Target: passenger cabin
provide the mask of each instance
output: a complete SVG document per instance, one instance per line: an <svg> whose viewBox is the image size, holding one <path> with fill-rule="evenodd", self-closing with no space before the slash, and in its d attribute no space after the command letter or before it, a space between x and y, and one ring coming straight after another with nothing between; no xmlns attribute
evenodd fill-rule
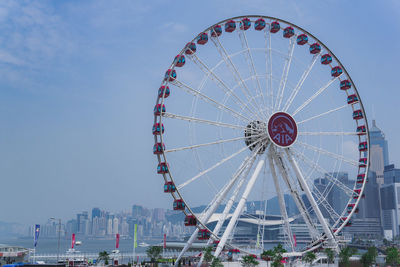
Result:
<svg viewBox="0 0 400 267"><path fill-rule="evenodd" d="M305 34L301 34L297 36L297 44L299 45L303 45L307 43L308 41L308 36Z"/></svg>
<svg viewBox="0 0 400 267"><path fill-rule="evenodd" d="M199 34L196 39L197 40L197 44L203 45L207 43L208 41L208 37L207 33L203 32L204 33Z"/></svg>
<svg viewBox="0 0 400 267"><path fill-rule="evenodd" d="M169 182L165 182L164 187L164 193L172 193L176 191L176 188L173 182L171 181L167 181Z"/></svg>
<svg viewBox="0 0 400 267"><path fill-rule="evenodd" d="M164 104L160 105L162 104L157 104L154 108L154 115L158 115L157 116L161 115L161 113L165 113L166 111L165 105Z"/></svg>
<svg viewBox="0 0 400 267"><path fill-rule="evenodd" d="M361 142L359 145L359 151L367 151L368 149L368 147L367 142Z"/></svg>
<svg viewBox="0 0 400 267"><path fill-rule="evenodd" d="M359 161L359 167L362 168L366 167L367 165L367 158L360 158Z"/></svg>
<svg viewBox="0 0 400 267"><path fill-rule="evenodd" d="M365 125L360 125L362 126L358 126L356 131L357 133L357 135L365 135L366 133L366 129Z"/></svg>
<svg viewBox="0 0 400 267"><path fill-rule="evenodd" d="M349 104L353 104L358 102L359 101L357 95L355 94L351 94L353 95L349 95L347 98L347 103Z"/></svg>
<svg viewBox="0 0 400 267"><path fill-rule="evenodd" d="M355 110L353 113L353 118L354 120L358 120L363 118L363 115L362 110Z"/></svg>
<svg viewBox="0 0 400 267"><path fill-rule="evenodd" d="M174 60L174 63L176 67L180 67L184 66L185 62L185 56L183 55L177 55Z"/></svg>
<svg viewBox="0 0 400 267"><path fill-rule="evenodd" d="M213 37L217 37L221 35L222 33L222 27L219 25L215 25L210 31L210 35Z"/></svg>
<svg viewBox="0 0 400 267"><path fill-rule="evenodd" d="M161 97L167 98L170 94L170 90L168 86L161 86L158 91L158 96ZM165 91L165 95L164 93Z"/></svg>
<svg viewBox="0 0 400 267"><path fill-rule="evenodd" d="M344 80L340 82L340 89L343 90L347 90L351 88L351 82L348 80Z"/></svg>
<svg viewBox="0 0 400 267"><path fill-rule="evenodd" d="M255 30L259 31L263 30L266 26L266 23L264 19L260 18L261 19L257 19L255 22L254 26Z"/></svg>
<svg viewBox="0 0 400 267"><path fill-rule="evenodd" d="M290 27L286 27L283 31L283 37L286 38L290 38L294 35L294 31L293 27L289 26Z"/></svg>
<svg viewBox="0 0 400 267"><path fill-rule="evenodd" d="M250 28L251 26L251 22L249 18L243 18L240 23L239 26L240 24L240 29L242 30L246 30Z"/></svg>
<svg viewBox="0 0 400 267"><path fill-rule="evenodd" d="M164 80L173 81L176 79L177 75L175 70L168 69L165 74Z"/></svg>
<svg viewBox="0 0 400 267"><path fill-rule="evenodd" d="M352 221L350 220L346 223L345 227L350 227L352 225Z"/></svg>
<svg viewBox="0 0 400 267"><path fill-rule="evenodd" d="M229 32L229 33L233 32L236 28L236 22L234 20L230 20L226 22L225 25L225 32Z"/></svg>
<svg viewBox="0 0 400 267"><path fill-rule="evenodd" d="M153 147L153 154L157 154L156 155L162 154L165 149L165 145L162 143L156 143Z"/></svg>
<svg viewBox="0 0 400 267"><path fill-rule="evenodd" d="M164 133L164 126L161 122L161 126L160 123L155 123L153 126L152 131L153 135L161 135L159 134Z"/></svg>
<svg viewBox="0 0 400 267"><path fill-rule="evenodd" d="M187 215L185 218L184 223L185 226L196 226L197 224L197 220L195 216L191 215Z"/></svg>
<svg viewBox="0 0 400 267"><path fill-rule="evenodd" d="M197 235L198 240L207 240L209 239L211 235L208 229L200 229L198 232L198 237Z"/></svg>
<svg viewBox="0 0 400 267"><path fill-rule="evenodd" d="M355 204L353 203L351 203L347 205L347 213L351 213L351 212L355 206Z"/></svg>
<svg viewBox="0 0 400 267"><path fill-rule="evenodd" d="M321 56L321 64L326 65L330 64L332 62L332 58L330 54L323 54L325 55Z"/></svg>
<svg viewBox="0 0 400 267"><path fill-rule="evenodd" d="M336 66L332 68L331 71L331 76L334 77L339 77L343 72L342 68L340 66Z"/></svg>
<svg viewBox="0 0 400 267"><path fill-rule="evenodd" d="M270 33L271 31L271 33L275 33L279 31L280 29L280 25L278 21L275 21L271 23Z"/></svg>
<svg viewBox="0 0 400 267"><path fill-rule="evenodd" d="M190 55L194 54L196 51L196 44L192 42L188 43L187 42L185 50L185 54Z"/></svg>
<svg viewBox="0 0 400 267"><path fill-rule="evenodd" d="M228 252L232 254L236 254L240 253L240 250L238 249L229 249L229 251Z"/></svg>
<svg viewBox="0 0 400 267"><path fill-rule="evenodd" d="M215 249L218 245L220 241L218 240L214 240L213 242L213 246Z"/></svg>
<svg viewBox="0 0 400 267"><path fill-rule="evenodd" d="M309 50L311 54L317 54L321 52L321 47L319 43L315 43L311 45L310 46Z"/></svg>
<svg viewBox="0 0 400 267"><path fill-rule="evenodd" d="M359 174L357 177L356 183L358 184L362 184L363 183L365 178L365 174Z"/></svg>
<svg viewBox="0 0 400 267"><path fill-rule="evenodd" d="M182 199L175 199L173 203L173 210L185 210L185 204Z"/></svg>
<svg viewBox="0 0 400 267"><path fill-rule="evenodd" d="M169 172L169 164L165 162L162 162L158 164L157 169L157 173L160 174L165 174Z"/></svg>

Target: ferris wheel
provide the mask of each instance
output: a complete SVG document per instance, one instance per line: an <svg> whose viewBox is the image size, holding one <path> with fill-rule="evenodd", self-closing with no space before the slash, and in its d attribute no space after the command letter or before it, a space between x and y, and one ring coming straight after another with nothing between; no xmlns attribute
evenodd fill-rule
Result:
<svg viewBox="0 0 400 267"><path fill-rule="evenodd" d="M362 197L367 178L369 159L369 144L368 123L360 96L349 74L339 60L325 44L305 30L287 21L267 16L241 16L224 20L207 28L184 46L166 71L157 94L152 132L155 140L153 151L158 160L157 173L164 177L164 192L173 195L172 208L184 212L184 224L193 231L179 257L197 240L215 248L214 256L241 251L261 251L274 242L282 243L290 253L300 253L320 247L337 247L344 229L352 223L351 218L358 210L357 206Z"/></svg>

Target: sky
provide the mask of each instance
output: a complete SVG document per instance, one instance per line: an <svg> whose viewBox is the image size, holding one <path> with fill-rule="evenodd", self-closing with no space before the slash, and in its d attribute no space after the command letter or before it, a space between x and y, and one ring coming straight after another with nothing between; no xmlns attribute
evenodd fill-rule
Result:
<svg viewBox="0 0 400 267"><path fill-rule="evenodd" d="M129 210L133 204L154 207L171 208L171 197L163 194L161 178L155 172L156 160L152 154L153 138L150 130L153 122L152 110L156 99L156 92L166 69L185 44L204 29L217 22L233 16L256 14L277 17L291 22L311 32L326 44L342 62L356 84L363 101L368 118L375 118L378 126L383 130L389 143L390 162L400 166L399 109L398 63L400 59L400 4L397 0L375 1L316 0L298 1L249 1L183 1L179 0L85 1L5 1L0 2L0 150L1 204L0 221L31 224L44 221L50 217L69 219L79 212L97 207L112 211Z"/></svg>

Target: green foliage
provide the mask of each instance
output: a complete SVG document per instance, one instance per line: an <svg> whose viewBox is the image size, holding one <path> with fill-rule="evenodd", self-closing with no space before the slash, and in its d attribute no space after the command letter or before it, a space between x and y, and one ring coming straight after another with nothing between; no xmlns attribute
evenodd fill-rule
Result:
<svg viewBox="0 0 400 267"><path fill-rule="evenodd" d="M316 256L314 252L310 251L308 252L303 256L303 260L304 262L309 263L311 264L316 258Z"/></svg>
<svg viewBox="0 0 400 267"><path fill-rule="evenodd" d="M243 256L241 262L242 266L247 267L254 267L258 265L260 263L251 255L245 255L247 256Z"/></svg>
<svg viewBox="0 0 400 267"><path fill-rule="evenodd" d="M147 255L151 260L151 262L154 262L161 257L162 249L161 247L155 246L150 246L146 251Z"/></svg>
<svg viewBox="0 0 400 267"><path fill-rule="evenodd" d="M213 254L212 256L212 251L213 249L210 245L209 247L205 247L204 250L204 261L208 263L212 262L214 258Z"/></svg>
<svg viewBox="0 0 400 267"><path fill-rule="evenodd" d="M263 251L263 253L261 255L262 258L269 261L272 261L272 266L275 267L279 267L284 265L280 262L284 259L283 258L282 254L286 252L287 252L287 250L283 248L284 247L280 244L279 244L276 246L271 250Z"/></svg>
<svg viewBox="0 0 400 267"><path fill-rule="evenodd" d="M400 257L398 249L395 247L390 247L386 249L386 264L396 266L399 264L400 264Z"/></svg>
<svg viewBox="0 0 400 267"><path fill-rule="evenodd" d="M103 261L105 265L108 265L110 257L109 259L109 255L107 251L101 251L103 252L99 252L99 255L97 259L97 262Z"/></svg>
<svg viewBox="0 0 400 267"><path fill-rule="evenodd" d="M222 267L224 266L221 261L218 257L214 257L210 266L211 267Z"/></svg>
<svg viewBox="0 0 400 267"><path fill-rule="evenodd" d="M378 256L378 252L376 248L376 247L372 246L374 247L369 247L367 251L362 255L361 260L360 260L364 267L367 267L372 265L376 263L376 257Z"/></svg>
<svg viewBox="0 0 400 267"><path fill-rule="evenodd" d="M326 253L328 263L333 263L334 261L335 255L335 251L330 248L326 248L325 251L325 255Z"/></svg>
<svg viewBox="0 0 400 267"><path fill-rule="evenodd" d="M341 262L344 266L348 267L350 263L350 257L356 253L357 251L357 249L348 247L343 247L345 248L342 248L339 254L340 264Z"/></svg>

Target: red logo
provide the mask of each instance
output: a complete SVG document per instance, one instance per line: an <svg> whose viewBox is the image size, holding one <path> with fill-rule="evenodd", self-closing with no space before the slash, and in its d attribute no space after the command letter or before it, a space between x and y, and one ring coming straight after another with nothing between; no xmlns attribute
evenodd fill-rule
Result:
<svg viewBox="0 0 400 267"><path fill-rule="evenodd" d="M268 132L271 140L277 145L283 147L287 147L293 144L297 137L297 126L293 118L289 114L282 112L278 112L273 114L269 120L268 125Z"/></svg>

